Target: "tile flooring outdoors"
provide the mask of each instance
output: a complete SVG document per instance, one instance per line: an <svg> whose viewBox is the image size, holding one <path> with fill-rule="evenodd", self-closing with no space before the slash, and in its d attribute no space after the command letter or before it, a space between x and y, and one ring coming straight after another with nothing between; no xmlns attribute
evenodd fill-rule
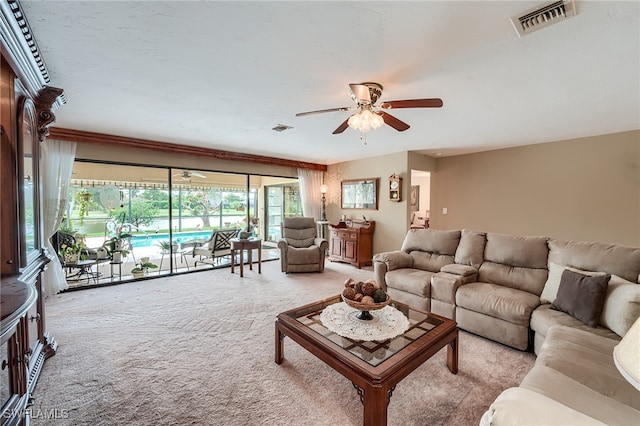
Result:
<svg viewBox="0 0 640 426"><path fill-rule="evenodd" d="M204 270L214 268L230 267L230 256L217 258L212 267L210 259L206 260L210 263L201 263L198 256L192 256L191 249L185 249L173 254L172 260L168 254L163 254L156 248L145 248L134 250L119 264L110 263L109 260L100 260L90 264L83 268L75 267L65 268L69 289L74 289L130 281L134 279L130 271L141 258L148 257L150 262L158 265L158 269L150 269L142 279L152 278L169 274L172 265L174 273L182 273L199 270ZM262 261L277 260L281 256L278 248L264 245L262 249ZM253 250L253 257L254 266L258 258L256 250ZM248 260L245 252L244 257L245 265Z"/></svg>

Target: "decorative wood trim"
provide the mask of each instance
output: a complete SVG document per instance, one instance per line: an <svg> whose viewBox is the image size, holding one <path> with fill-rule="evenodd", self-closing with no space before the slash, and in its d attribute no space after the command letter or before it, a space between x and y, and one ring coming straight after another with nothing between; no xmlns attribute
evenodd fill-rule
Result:
<svg viewBox="0 0 640 426"><path fill-rule="evenodd" d="M63 128L53 127L49 129L49 138L80 143L89 143L114 147L123 147L157 151L175 154L185 154L224 160L250 162L280 166L317 170L327 172L327 165L271 157L204 148L185 145L119 136Z"/></svg>
<svg viewBox="0 0 640 426"><path fill-rule="evenodd" d="M50 81L50 76L26 17L23 12L19 1L15 0L0 1L0 39L3 47L7 53L6 57L11 66L25 86L30 96L34 99L42 87ZM65 102L63 95L56 98L53 107L56 109Z"/></svg>
<svg viewBox="0 0 640 426"><path fill-rule="evenodd" d="M43 142L49 133L49 127L55 123L55 115L53 112L53 108L57 101L63 94L63 89L49 86L45 86L39 91L38 95L35 99L37 126L39 142Z"/></svg>

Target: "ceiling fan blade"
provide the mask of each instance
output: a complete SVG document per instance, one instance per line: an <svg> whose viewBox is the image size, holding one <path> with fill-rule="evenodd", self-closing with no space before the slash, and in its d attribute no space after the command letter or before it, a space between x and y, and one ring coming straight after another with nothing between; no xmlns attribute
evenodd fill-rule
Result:
<svg viewBox="0 0 640 426"><path fill-rule="evenodd" d="M443 101L439 98L432 98L428 99L424 99L402 100L390 101L384 102L379 106L384 109L413 108L438 108L443 106Z"/></svg>
<svg viewBox="0 0 640 426"><path fill-rule="evenodd" d="M381 115L385 123L392 127L398 131L404 131L410 128L410 126L406 123L387 113L383 111L379 111L381 112L376 112Z"/></svg>
<svg viewBox="0 0 640 426"><path fill-rule="evenodd" d="M192 172L190 173L191 177L197 177L202 179L206 179L206 177L205 175L198 172Z"/></svg>
<svg viewBox="0 0 640 426"><path fill-rule="evenodd" d="M295 114L296 117L300 117L310 115L322 113L341 111L347 111L352 110L356 107L340 107L338 108L334 108L319 110L304 112Z"/></svg>
<svg viewBox="0 0 640 426"><path fill-rule="evenodd" d="M365 85L361 84L349 84L349 86L352 92L356 97L359 101L371 102L369 87Z"/></svg>
<svg viewBox="0 0 640 426"><path fill-rule="evenodd" d="M333 132L332 134L339 134L345 131L348 127L348 119L351 117L349 117L337 128Z"/></svg>

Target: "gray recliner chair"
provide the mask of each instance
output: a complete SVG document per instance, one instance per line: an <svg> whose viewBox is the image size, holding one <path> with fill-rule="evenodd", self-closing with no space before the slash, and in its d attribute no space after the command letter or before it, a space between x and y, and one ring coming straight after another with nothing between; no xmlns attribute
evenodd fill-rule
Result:
<svg viewBox="0 0 640 426"><path fill-rule="evenodd" d="M280 252L281 268L284 273L294 272L323 272L325 263L325 256L328 246L327 240L317 237L317 227L314 219L307 217L293 217L284 219L282 232L283 238L279 240L278 245Z"/></svg>

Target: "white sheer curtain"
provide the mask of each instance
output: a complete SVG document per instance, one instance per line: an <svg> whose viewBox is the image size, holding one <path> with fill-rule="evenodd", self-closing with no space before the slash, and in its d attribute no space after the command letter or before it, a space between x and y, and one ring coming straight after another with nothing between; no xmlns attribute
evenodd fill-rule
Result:
<svg viewBox="0 0 640 426"><path fill-rule="evenodd" d="M75 159L76 143L56 140L45 140L41 148L41 176L43 196L43 220L44 234L47 249L50 255L51 262L43 274L43 285L45 297L55 294L68 287L63 269L57 256L57 251L52 245L50 239L57 230L63 218L69 193L69 189L73 165Z"/></svg>
<svg viewBox="0 0 640 426"><path fill-rule="evenodd" d="M320 188L323 176L321 171L299 168L298 171L299 187L300 191L303 214L306 217L313 217L316 221L319 220L321 212L321 197Z"/></svg>

